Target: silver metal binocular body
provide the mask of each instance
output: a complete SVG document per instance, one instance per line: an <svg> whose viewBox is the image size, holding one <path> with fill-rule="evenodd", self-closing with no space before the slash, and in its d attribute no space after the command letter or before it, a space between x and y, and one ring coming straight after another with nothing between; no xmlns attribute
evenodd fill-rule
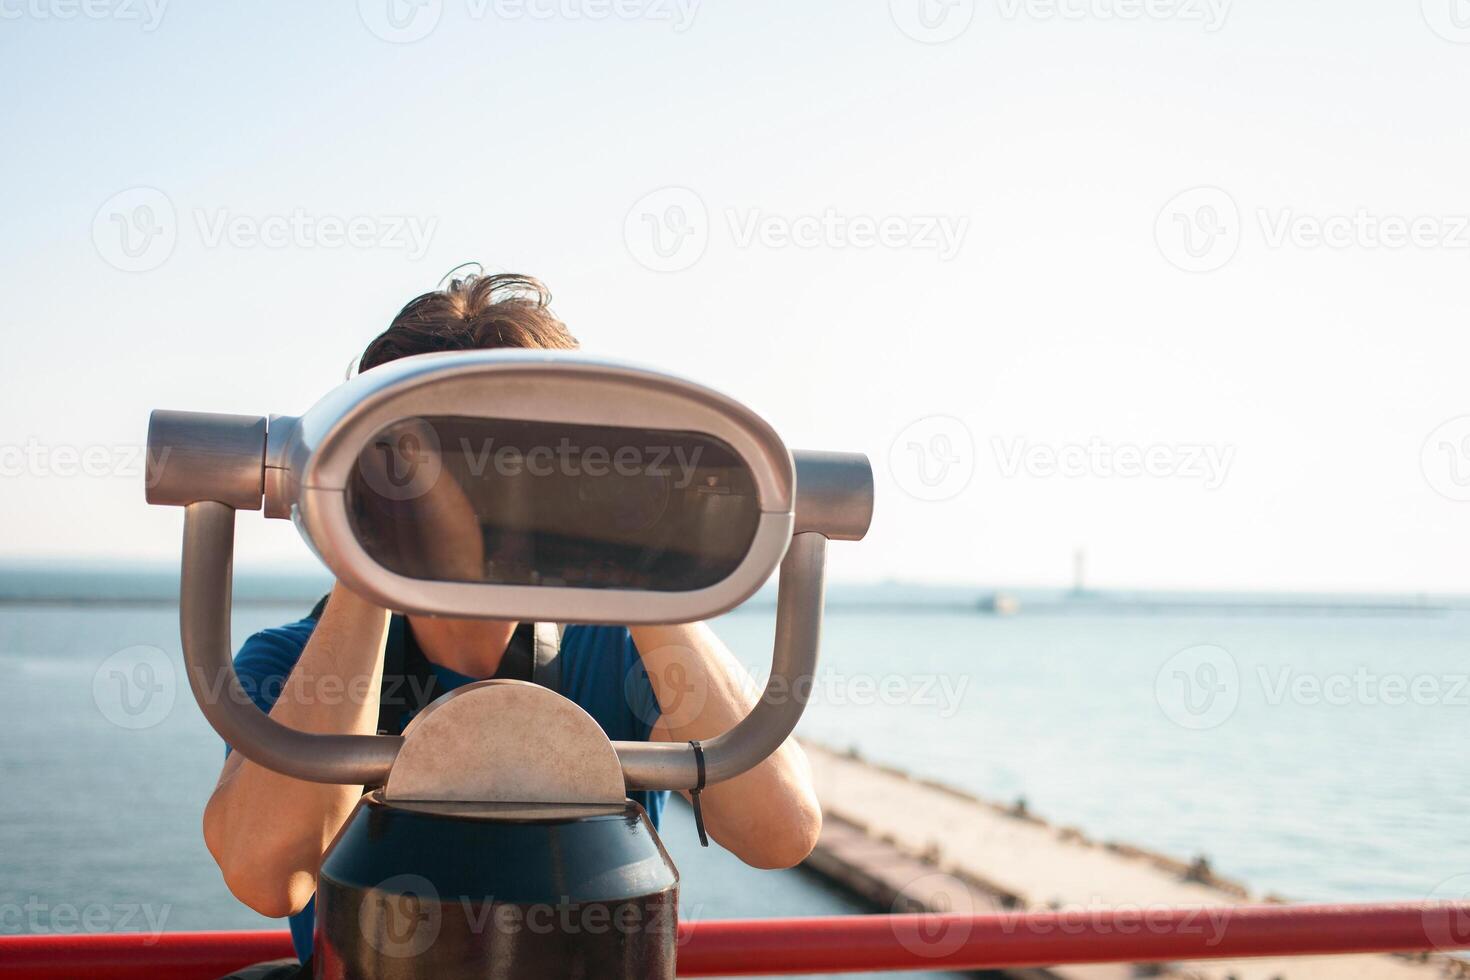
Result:
<svg viewBox="0 0 1470 980"><path fill-rule="evenodd" d="M338 387L301 417L259 417L155 410L149 423L147 501L186 510L180 603L183 646L192 688L208 720L237 751L272 770L312 781L374 785L385 782L405 740L398 736L312 735L281 726L248 702L233 672L229 625L234 511L263 509L267 517L290 518L333 575L351 590L387 608L413 614L534 621L635 624L692 622L713 617L745 601L780 567L773 665L765 696L742 722L704 745L707 783L722 781L749 769L779 747L800 718L819 646L826 541L863 538L872 517L873 481L869 460L860 454L789 451L770 426L743 405L717 392L660 372L558 352L474 351L409 357L365 373ZM694 751L686 744L613 742L627 789L691 789L699 781Z"/></svg>

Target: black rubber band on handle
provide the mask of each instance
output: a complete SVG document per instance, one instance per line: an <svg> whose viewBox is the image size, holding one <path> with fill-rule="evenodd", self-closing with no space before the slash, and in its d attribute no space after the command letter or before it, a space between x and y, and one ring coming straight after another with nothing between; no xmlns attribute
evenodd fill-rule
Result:
<svg viewBox="0 0 1470 980"><path fill-rule="evenodd" d="M698 740L692 740L688 743L694 751L697 769L697 783L691 792L691 799L697 832L702 846L708 848L709 842L704 823L702 813L700 794L706 784L706 768L703 750Z"/></svg>

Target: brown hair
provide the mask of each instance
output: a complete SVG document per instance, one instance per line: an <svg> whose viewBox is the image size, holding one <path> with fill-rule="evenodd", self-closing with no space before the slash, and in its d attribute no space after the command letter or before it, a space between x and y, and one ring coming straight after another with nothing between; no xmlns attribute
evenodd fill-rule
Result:
<svg viewBox="0 0 1470 980"><path fill-rule="evenodd" d="M540 280L526 275L505 273L488 275L474 274L452 280L445 288L419 295L403 307L386 330L369 344L358 363L361 372L399 358L430 352L498 348L577 349L579 343L550 309L551 293Z"/></svg>

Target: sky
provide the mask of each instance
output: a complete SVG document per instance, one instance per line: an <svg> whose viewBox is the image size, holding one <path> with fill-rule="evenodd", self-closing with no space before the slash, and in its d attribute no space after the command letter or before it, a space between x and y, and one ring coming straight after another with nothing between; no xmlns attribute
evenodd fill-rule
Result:
<svg viewBox="0 0 1470 980"><path fill-rule="evenodd" d="M0 0L0 215L0 514L0 559L174 560L182 512L144 506L139 453L151 408L298 415L325 392L400 306L466 260L545 279L558 312L589 351L664 367L733 394L763 414L793 447L865 451L874 462L879 503L868 540L833 548L833 578L1006 586L1069 584L1077 548L1095 587L1470 592L1470 184L1470 129L1459 106L1470 87L1470 3L1344 0L872 0L802 4L684 0L378 0L224 5L174 0ZM261 567L313 562L291 525L242 515L236 562Z"/></svg>

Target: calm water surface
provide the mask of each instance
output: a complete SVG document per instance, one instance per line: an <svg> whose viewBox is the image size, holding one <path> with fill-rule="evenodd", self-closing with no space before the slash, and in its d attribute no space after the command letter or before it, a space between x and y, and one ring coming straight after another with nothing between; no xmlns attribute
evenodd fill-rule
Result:
<svg viewBox="0 0 1470 980"><path fill-rule="evenodd" d="M1098 837L1133 842L1182 857L1206 853L1219 871L1264 892L1305 900L1419 898L1470 869L1470 782L1464 768L1470 741L1468 614L1337 617L1205 616L891 614L843 611L828 616L822 671L802 731L806 736L995 798L1025 797L1032 811ZM225 891L200 839L199 816L222 759L219 741L205 725L183 684L175 611L167 606L0 606L0 718L0 932L240 928L274 925L237 904ZM755 873L720 851L699 852L684 810L672 806L665 836L683 872L686 913L703 917L792 915L860 910L804 873ZM769 614L751 611L726 616L716 627L743 659L763 672L772 634ZM296 604L237 608L236 637L299 616Z"/></svg>
<svg viewBox="0 0 1470 980"><path fill-rule="evenodd" d="M1417 899L1470 870L1470 773L1470 613L1398 616L1129 616L1114 614L995 617L842 614L829 618L824 638L824 667L801 731L812 738L1003 801L1024 797L1034 812L1102 839L1126 841L1182 857L1206 854L1218 871L1253 888L1299 900ZM770 624L739 613L722 621L721 632L741 650L764 649ZM899 697L872 694L869 676Z"/></svg>

